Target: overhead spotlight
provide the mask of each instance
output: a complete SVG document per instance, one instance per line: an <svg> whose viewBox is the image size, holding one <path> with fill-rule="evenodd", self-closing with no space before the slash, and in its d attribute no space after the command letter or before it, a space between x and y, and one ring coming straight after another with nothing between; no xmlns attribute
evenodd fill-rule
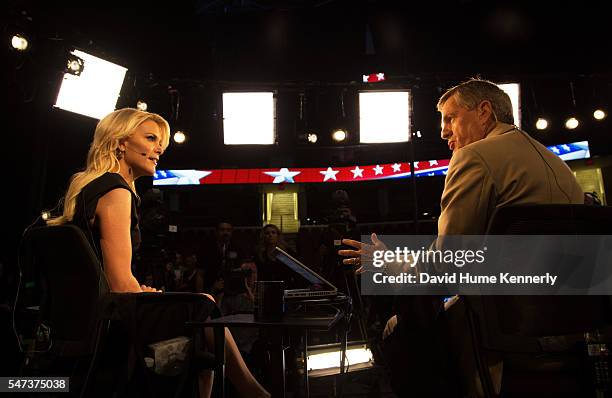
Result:
<svg viewBox="0 0 612 398"><path fill-rule="evenodd" d="M340 142L344 141L347 137L347 133L345 130L341 129L336 129L332 134L333 141Z"/></svg>
<svg viewBox="0 0 612 398"><path fill-rule="evenodd" d="M579 125L579 121L574 117L570 117L572 118L568 118L565 122L565 127L568 129L572 130L578 127Z"/></svg>
<svg viewBox="0 0 612 398"><path fill-rule="evenodd" d="M302 133L297 136L298 138L298 142L303 143L313 144L317 143L318 139L318 135L315 133Z"/></svg>
<svg viewBox="0 0 612 398"><path fill-rule="evenodd" d="M42 213L41 211L41 216L42 220L46 221L50 219L48 218L51 218L51 213L48 211L43 211Z"/></svg>
<svg viewBox="0 0 612 398"><path fill-rule="evenodd" d="M147 103L139 100L136 105L137 109L143 111L147 111L148 107Z"/></svg>
<svg viewBox="0 0 612 398"><path fill-rule="evenodd" d="M28 39L24 36L20 34L15 34L14 36L13 34L11 41L12 48L18 51L25 51L29 47L29 43Z"/></svg>
<svg viewBox="0 0 612 398"><path fill-rule="evenodd" d="M84 60L74 54L70 53L67 58L66 64L66 68L65 72L73 75L78 76L83 72L84 68Z"/></svg>
<svg viewBox="0 0 612 398"><path fill-rule="evenodd" d="M179 130L175 132L173 136L174 141L178 144L181 144L185 142L187 137L186 138L186 134L183 131Z"/></svg>
<svg viewBox="0 0 612 398"><path fill-rule="evenodd" d="M605 119L607 115L606 112L600 109L598 109L593 112L593 117L597 120L601 120Z"/></svg>
<svg viewBox="0 0 612 398"><path fill-rule="evenodd" d="M548 126L548 122L546 119L542 118L538 118L536 122L536 128L539 130L543 130L547 128Z"/></svg>

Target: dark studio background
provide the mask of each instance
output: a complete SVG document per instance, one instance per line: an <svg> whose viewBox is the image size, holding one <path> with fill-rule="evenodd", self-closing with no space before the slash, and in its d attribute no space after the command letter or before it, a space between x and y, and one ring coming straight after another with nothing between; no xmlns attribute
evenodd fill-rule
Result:
<svg viewBox="0 0 612 398"><path fill-rule="evenodd" d="M609 48L612 35L605 2L492 2L465 0L433 2L349 1L238 1L178 0L171 2L90 3L70 4L56 2L10 1L2 5L5 98L4 195L6 199L2 227L3 300L10 303L12 285L4 280L15 270L16 249L22 232L43 209L53 208L65 190L69 176L83 166L97 120L52 108L62 76L63 49L74 47L129 68L117 107L134 106L139 98L146 98L150 111L162 114L174 127L188 131L188 142L181 146L172 144L160 162L160 169L201 168L265 168L390 163L409 159L408 144L359 145L354 133L345 145L334 145L327 137L339 118L341 93L344 98L349 135L357 130L357 91L367 87L360 82L363 73L386 72L387 80L374 88L411 88L413 108L412 131L422 133L414 142L415 160L443 159L451 157L445 143L440 140L436 101L443 90L476 74L496 82L521 82L522 127L546 145L589 140L592 156L603 158L612 154L610 118L595 123L591 115L596 104L609 111L612 83L612 64ZM396 181L353 184L307 184L299 188L306 202L302 218L321 219L336 188L347 190L354 213L360 222L412 220L414 209L410 179ZM236 225L261 225L261 190L255 185L239 186L207 186L164 190L164 197L183 225L211 226L218 214L225 214ZM220 97L225 89L272 89L277 91L277 144L267 147L224 147L222 139ZM438 213L443 177L417 179L418 214L429 219ZM307 97L305 116L309 127L319 132L320 142L312 146L297 141L299 93ZM10 32L17 29L31 36L31 50L21 55L9 49ZM583 122L576 131L564 130L563 121L572 110ZM548 116L552 127L540 133L533 126L540 115ZM138 185L143 193L152 183L143 178Z"/></svg>

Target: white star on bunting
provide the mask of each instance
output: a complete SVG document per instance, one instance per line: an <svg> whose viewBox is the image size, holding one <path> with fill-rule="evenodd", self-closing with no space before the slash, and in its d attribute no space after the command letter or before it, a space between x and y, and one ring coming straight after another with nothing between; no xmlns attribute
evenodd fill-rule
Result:
<svg viewBox="0 0 612 398"><path fill-rule="evenodd" d="M330 167L328 167L327 170L323 171L320 171L321 174L324 175L324 179L323 182L325 182L331 179L335 180L336 182L336 174L340 172L339 171L335 171Z"/></svg>
<svg viewBox="0 0 612 398"><path fill-rule="evenodd" d="M209 171L195 170L169 170L168 172L176 177L158 180L156 185L199 185L202 178L206 177L212 173ZM167 172L164 172L165 176L168 176Z"/></svg>
<svg viewBox="0 0 612 398"><path fill-rule="evenodd" d="M360 169L359 166L356 166L355 169L351 170L350 170L353 174L353 179L359 177L363 178L363 173L364 169Z"/></svg>
<svg viewBox="0 0 612 398"><path fill-rule="evenodd" d="M383 167L379 166L381 165L376 165L376 167L372 169L375 173L375 175L379 175L383 174Z"/></svg>
<svg viewBox="0 0 612 398"><path fill-rule="evenodd" d="M394 172L400 172L401 170L401 164L396 163L392 165L393 171Z"/></svg>
<svg viewBox="0 0 612 398"><path fill-rule="evenodd" d="M286 168L282 168L277 172L265 172L263 173L273 177L274 177L273 183L281 183L285 182L290 183L294 183L294 181L293 177L294 177L301 173L302 172L291 172Z"/></svg>
<svg viewBox="0 0 612 398"><path fill-rule="evenodd" d="M430 165L431 166L437 166L438 164L437 160L431 160L429 161Z"/></svg>

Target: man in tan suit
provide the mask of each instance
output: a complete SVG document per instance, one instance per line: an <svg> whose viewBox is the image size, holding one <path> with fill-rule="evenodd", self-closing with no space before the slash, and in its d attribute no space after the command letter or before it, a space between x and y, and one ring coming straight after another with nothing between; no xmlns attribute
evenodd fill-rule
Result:
<svg viewBox="0 0 612 398"><path fill-rule="evenodd" d="M442 138L448 141L448 146L453 152L441 201L442 212L438 221L438 235L471 234L484 234L495 207L525 204L583 203L584 195L571 171L563 161L541 144L514 126L511 102L507 94L492 82L473 79L450 89L439 99L438 106L442 120Z"/></svg>
<svg viewBox="0 0 612 398"><path fill-rule="evenodd" d="M493 83L474 79L449 89L440 99L437 107L441 114L442 124L441 137L445 139L453 152L441 201L442 212L438 221L438 235L484 235L495 208L510 205L543 204L581 204L584 200L584 195L569 167L557 156L514 125L511 102L507 94ZM481 381L476 374L463 306L452 307L452 301L445 306L449 326L453 332L455 343L453 348L456 354L462 357L463 389L475 396L483 396ZM495 390L499 392L502 379L503 363L490 355L487 360ZM389 334L397 322L396 317L388 326Z"/></svg>
<svg viewBox="0 0 612 398"><path fill-rule="evenodd" d="M472 79L450 89L440 98L437 107L441 114L441 135L453 153L449 167L441 200L441 214L438 221L438 234L437 247L443 246L441 235L484 235L495 208L508 205L533 204L579 204L584 202L584 194L567 165L545 147L515 126L512 111L512 105L509 96L495 84L484 80ZM482 390L469 357L472 353L467 336L458 336L467 329L464 315L458 307L452 308L454 300L444 305L459 340L467 344L459 343L465 356L462 365L464 391L475 396L482 396ZM372 233L372 245L350 240L343 240L345 244L352 246L357 250L342 250L338 254L350 257L342 261L346 264L360 265L360 256L366 256L374 250L386 250L385 245ZM420 360L413 355L418 348L404 337L394 336L389 363L405 363ZM382 338L387 338L399 330L402 323L414 324L415 320L400 311L401 317L395 316L389 319ZM413 297L408 307L433 308L432 314L440 312L435 309L443 304L433 297ZM502 363L494 358L489 358L489 365L495 387L498 392L501 383ZM401 392L414 392L414 380ZM390 272L404 272L409 266L400 264L399 268ZM439 331L430 321L432 325L428 333L435 333ZM431 390L418 392L436 395L433 385ZM396 379L402 379L401 369Z"/></svg>
<svg viewBox="0 0 612 398"><path fill-rule="evenodd" d="M441 214L438 220L438 236L484 234L495 208L508 205L533 204L583 204L584 194L568 166L556 155L514 125L511 102L509 96L495 84L486 80L472 79L450 89L440 98L437 107L441 114L441 137L448 142L449 148L453 153L449 166L441 201ZM340 250L339 254L348 258L342 260L345 265L360 265L360 256L370 256L373 250L386 250L384 244L377 239L376 234L372 234L372 245L348 239L342 240L345 244L353 247L357 250Z"/></svg>

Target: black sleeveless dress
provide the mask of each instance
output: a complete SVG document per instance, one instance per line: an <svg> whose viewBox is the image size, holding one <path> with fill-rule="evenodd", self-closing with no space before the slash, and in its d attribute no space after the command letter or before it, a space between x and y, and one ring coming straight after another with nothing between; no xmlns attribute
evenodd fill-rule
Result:
<svg viewBox="0 0 612 398"><path fill-rule="evenodd" d="M137 250L141 241L140 231L138 225L138 215L137 208L140 203L139 199L133 192L128 184L120 174L107 172L91 182L83 188L76 200L75 211L72 223L80 228L85 234L102 264L103 262L99 241L100 241L100 236L98 220L94 218L99 199L107 193L117 188L122 188L128 190L131 194L132 198L131 203L131 223L130 228L132 247L133 252ZM89 222L94 219L93 225Z"/></svg>
<svg viewBox="0 0 612 398"><path fill-rule="evenodd" d="M160 297L149 298L143 297L139 294L129 295L116 303L114 315L119 320L125 321L127 326L131 331L132 337L142 346L158 341L183 335L187 336L191 333L185 328L185 321L202 321L210 317L217 317L221 314L214 302L204 296L186 300L174 299L164 293L154 293ZM130 227L133 252L137 249L141 241L138 223L137 207L139 200L122 176L116 173L106 173L85 186L77 198L73 220L73 224L82 229L94 248L102 265L103 261L100 245L100 234L98 222L94 218L98 201L104 195L114 189L120 188L129 190L132 194L131 227ZM94 219L94 224L89 223Z"/></svg>

